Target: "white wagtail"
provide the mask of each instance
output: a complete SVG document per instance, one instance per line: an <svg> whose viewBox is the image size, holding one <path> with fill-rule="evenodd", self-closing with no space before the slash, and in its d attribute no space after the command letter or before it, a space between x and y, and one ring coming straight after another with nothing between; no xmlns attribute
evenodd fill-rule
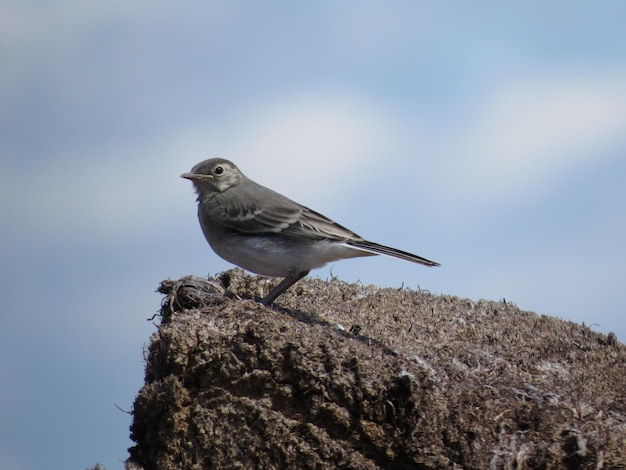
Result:
<svg viewBox="0 0 626 470"><path fill-rule="evenodd" d="M185 173L180 176L192 181L198 196L198 215L203 234L214 251L225 260L254 273L276 277L284 277L283 281L260 301L268 306L287 289L314 269L339 259L383 254L429 266L439 266L438 263L410 253L368 241L326 217L277 193L249 179L230 161L218 158L203 161L194 166L190 173Z"/></svg>

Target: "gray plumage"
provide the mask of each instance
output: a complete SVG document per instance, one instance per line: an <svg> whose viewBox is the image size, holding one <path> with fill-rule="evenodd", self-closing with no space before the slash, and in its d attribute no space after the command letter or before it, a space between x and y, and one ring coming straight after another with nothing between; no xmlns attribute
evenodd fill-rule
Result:
<svg viewBox="0 0 626 470"><path fill-rule="evenodd" d="M273 191L250 180L230 161L218 157L198 163L191 171L180 176L193 181L198 197L198 216L203 233L212 248L220 257L249 271L267 276L284 277L283 281L260 302L270 305L277 297L311 270L322 266L329 262L341 259L382 254L430 266L439 266L438 263L410 253L368 241L328 218Z"/></svg>

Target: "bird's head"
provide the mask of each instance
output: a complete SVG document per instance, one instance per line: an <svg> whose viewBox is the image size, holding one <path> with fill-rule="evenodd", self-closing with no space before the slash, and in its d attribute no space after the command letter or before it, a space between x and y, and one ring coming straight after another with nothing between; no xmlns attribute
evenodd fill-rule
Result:
<svg viewBox="0 0 626 470"><path fill-rule="evenodd" d="M184 173L179 176L192 181L199 196L200 197L209 193L216 192L223 192L243 181L245 177L235 164L225 159L215 158L203 161L195 165L189 173Z"/></svg>

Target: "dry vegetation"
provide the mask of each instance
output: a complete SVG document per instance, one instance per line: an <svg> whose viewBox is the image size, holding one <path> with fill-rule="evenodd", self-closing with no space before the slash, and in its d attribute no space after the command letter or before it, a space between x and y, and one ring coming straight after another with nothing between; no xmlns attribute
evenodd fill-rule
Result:
<svg viewBox="0 0 626 470"><path fill-rule="evenodd" d="M306 278L281 297L272 311L250 299L271 288L267 280L232 269L214 280L192 277L163 282L159 290L165 295L159 328L149 346L145 385L135 401L132 436L136 443L126 468L142 469L275 468L495 468L626 468L626 348L612 335L606 336L571 322L519 310L516 306L502 302L474 301L402 289L387 289Z"/></svg>

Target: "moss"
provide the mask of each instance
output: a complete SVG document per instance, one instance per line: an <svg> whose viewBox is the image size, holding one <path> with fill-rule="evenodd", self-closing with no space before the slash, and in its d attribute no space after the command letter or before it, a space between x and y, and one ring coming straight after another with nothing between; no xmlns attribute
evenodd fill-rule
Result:
<svg viewBox="0 0 626 470"><path fill-rule="evenodd" d="M161 325L151 341L146 369L146 384L135 401L129 468L161 469L264 468L623 468L626 461L626 348L615 339L571 322L520 310L510 303L470 300L402 289L385 289L333 281L306 279L279 298L274 309L268 309L250 299L270 289L271 281L232 270L214 279L189 278L163 282L159 290L165 295Z"/></svg>

